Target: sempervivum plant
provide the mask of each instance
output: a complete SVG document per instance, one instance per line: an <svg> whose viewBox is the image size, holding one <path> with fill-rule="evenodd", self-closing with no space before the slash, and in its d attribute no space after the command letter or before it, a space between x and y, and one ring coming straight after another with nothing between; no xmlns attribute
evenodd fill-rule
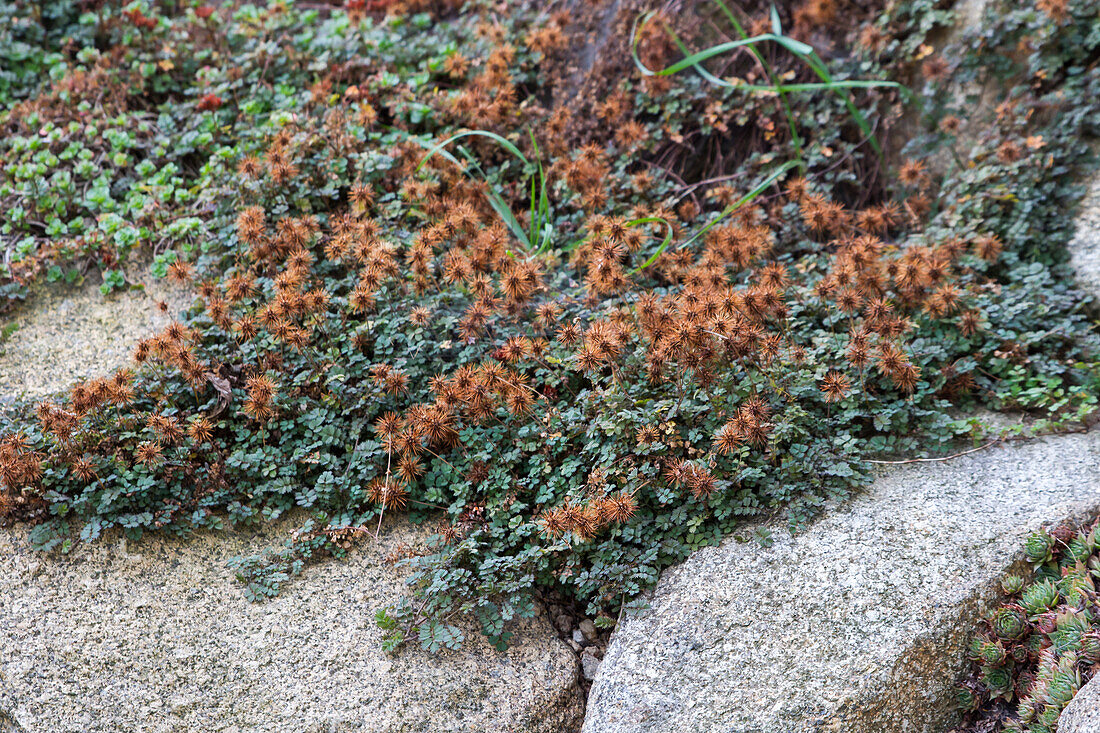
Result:
<svg viewBox="0 0 1100 733"><path fill-rule="evenodd" d="M1040 614L1052 608L1057 604L1059 595L1056 584L1049 580L1043 580L1026 587L1021 596L1021 605L1032 615Z"/></svg>
<svg viewBox="0 0 1100 733"><path fill-rule="evenodd" d="M1026 611L1021 606L1010 604L997 609L990 617L990 623L993 631L998 638L1006 640L1017 640L1030 629L1027 624L1028 620Z"/></svg>
<svg viewBox="0 0 1100 733"><path fill-rule="evenodd" d="M1048 533L1044 531L1040 531L1029 536L1025 544L1024 552L1028 560L1033 563L1042 563L1051 559L1052 550L1055 544L1054 538Z"/></svg>
<svg viewBox="0 0 1100 733"><path fill-rule="evenodd" d="M1063 526L1052 532L1040 531L1029 536L1023 549L1033 571L1029 581L1018 575L1008 575L1000 582L1006 600L990 613L968 646L973 668L960 683L955 697L959 707L968 717L982 716L982 709L999 700L997 705L1014 704L1009 715L996 729L1021 733L1056 733L1058 717L1080 687L1094 674L1100 660L1100 610L1095 583L1100 574L1100 562L1095 525L1079 532Z"/></svg>

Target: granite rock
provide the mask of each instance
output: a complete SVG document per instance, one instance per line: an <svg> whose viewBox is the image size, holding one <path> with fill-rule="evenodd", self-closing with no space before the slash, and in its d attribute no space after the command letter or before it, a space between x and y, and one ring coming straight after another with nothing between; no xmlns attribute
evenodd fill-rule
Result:
<svg viewBox="0 0 1100 733"><path fill-rule="evenodd" d="M0 316L0 329L15 326L10 336L0 341L0 405L18 398L40 399L67 389L79 380L110 374L114 369L129 365L133 349L139 339L155 334L171 322L172 317L190 304L193 294L188 290L154 278L144 264L134 263L127 269L127 280L135 288L103 296L95 282L76 287L58 285L39 287L29 300L12 313ZM161 301L169 307L164 313L157 306Z"/></svg>
<svg viewBox="0 0 1100 733"><path fill-rule="evenodd" d="M593 680L597 675L601 659L594 654L590 650L586 650L581 653L580 659L582 667L582 674L586 680Z"/></svg>
<svg viewBox="0 0 1100 733"><path fill-rule="evenodd" d="M1082 687L1062 712L1058 722L1057 733L1100 733L1100 676L1096 676Z"/></svg>
<svg viewBox="0 0 1100 733"><path fill-rule="evenodd" d="M516 642L505 652L496 651L472 628L462 650L433 656L411 647L391 657L384 653L373 613L404 591L403 573L381 559L401 542L415 546L425 534L409 524L394 524L377 543L367 542L344 559L311 566L273 601L249 603L225 562L231 557L276 544L291 529L284 522L249 533L205 534L184 540L153 536L138 543L106 542L80 547L69 556L42 555L29 548L26 529L0 530L0 701L0 731L26 733L74 731L370 731L534 731L545 733L575 730L583 713L577 658L541 616L518 625Z"/></svg>
<svg viewBox="0 0 1100 733"><path fill-rule="evenodd" d="M884 470L868 490L844 506L833 509L797 536L776 530L771 548L733 538L698 552L662 576L646 611L624 620L613 635L590 693L583 733L657 732L674 733L919 732L940 730L953 717L952 686L964 663L965 643L978 621L997 601L996 581L1020 563L1022 542L1029 530L1068 518L1084 519L1100 509L1100 431L999 446L948 461L911 464Z"/></svg>
<svg viewBox="0 0 1100 733"><path fill-rule="evenodd" d="M1077 220L1076 232L1068 247L1078 283L1082 288L1100 297L1100 174L1091 179L1086 195L1081 202Z"/></svg>

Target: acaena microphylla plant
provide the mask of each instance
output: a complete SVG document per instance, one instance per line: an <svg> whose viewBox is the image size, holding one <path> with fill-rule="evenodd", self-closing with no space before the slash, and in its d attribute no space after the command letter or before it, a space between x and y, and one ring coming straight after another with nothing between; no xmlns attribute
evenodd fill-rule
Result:
<svg viewBox="0 0 1100 733"><path fill-rule="evenodd" d="M1024 254L1034 241L992 217L988 226L950 227L928 165L907 159L868 192L853 187L863 164L845 105L829 95L791 95L792 113L834 115L798 163L785 139L760 132L721 178L677 181L659 171L674 140L705 138L727 153L737 145L737 127L775 132L761 115L775 106L686 76L653 84L637 72L599 104L605 129L587 138L569 108L541 109L532 94L565 82L551 73L565 23L542 17L537 28L471 12L432 30L454 42L441 52L425 33L428 17L335 12L328 17L273 6L240 19L262 34L227 33L237 70L213 68L188 105L215 94L223 146L202 167L195 209L211 239L165 266L165 275L194 289L196 304L162 332L137 344L132 369L78 385L64 398L22 408L4 425L1 516L36 521L31 539L45 550L119 530L131 537L272 520L296 509L309 515L284 547L233 562L251 598L270 596L313 558L371 549L369 541L398 517L436 527L431 543L392 558L410 567L409 594L377 616L392 647L412 638L433 650L461 643L461 618L472 618L497 645L508 643L510 618L531 613L548 593L576 602L605 627L669 565L741 528L746 519L784 514L795 528L869 479L868 456L938 450L979 436L981 425L949 414L979 405L1030 410L1048 429L1075 423L1095 405L1095 338L1081 309L1083 296ZM463 144L478 170L456 155L427 154L447 142ZM312 70L309 59L323 52L333 62L328 72ZM260 37L287 45L273 58ZM877 100L861 112L877 121Z"/></svg>

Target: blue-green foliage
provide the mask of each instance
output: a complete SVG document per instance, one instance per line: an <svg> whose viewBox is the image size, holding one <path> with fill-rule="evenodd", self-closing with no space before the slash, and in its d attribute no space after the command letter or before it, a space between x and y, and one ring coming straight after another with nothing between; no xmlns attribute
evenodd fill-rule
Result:
<svg viewBox="0 0 1100 733"><path fill-rule="evenodd" d="M848 335L862 316L842 312L816 288L829 274L842 244L809 228L799 199L773 186L744 213L768 224L767 258L722 272L738 294L757 286L765 263L784 267L783 314L764 323L783 345L777 352L652 367L653 342L637 323L640 296L677 298L686 287L666 266L673 257L703 258L706 237L691 238L724 209L717 190L686 212L690 191L671 176L632 182L697 138L732 160L731 180L743 192L793 156L782 137L742 149L757 120L776 114L774 100L686 75L656 95L634 76L616 85L646 137L633 148L607 134L596 139L610 197L589 206L563 175L579 154L546 131L539 106L560 82L550 62L525 44L526 33L548 19L521 14L503 20L496 43L478 29L477 3L456 19L350 17L345 12L221 5L205 20L191 6L172 16L132 2L154 25L140 30L112 9L76 22L103 47L119 47L124 64L106 65L95 46L66 58L66 73L98 71L120 81L123 96L96 107L74 89L52 89L35 69L9 93L0 198L13 211L0 233L15 246L11 264L54 281L79 280L81 261L99 265L104 291L125 285L118 262L144 247L158 276L192 264L206 303L184 314L182 342L203 367L186 375L169 347L118 382L134 394L113 402L78 391L69 399L79 426L67 437L25 407L4 419L5 435L25 434L18 460L38 460L42 473L16 510L39 522L31 537L40 548L65 550L115 529L135 539L147 531L186 532L273 520L298 508L311 518L285 546L232 563L252 599L271 597L312 559L344 552L400 509L370 493L395 468L393 451L376 427L384 415L434 403L440 392L432 378L501 361L509 338L538 342L507 367L538 396L530 414L497 404L485 419L457 419L457 443L420 450L403 509L413 522L439 524L434 543L409 559L409 597L376 615L390 649L411 638L435 652L462 643L458 619L471 617L495 644L508 644L511 618L530 615L542 593L574 599L604 627L668 566L740 530L747 518L784 516L795 529L871 479L869 458L940 452L987 438L980 421L957 416L980 406L1025 412L1035 432L1073 425L1095 410L1098 383L1097 337L1063 263L1083 134L1096 126L1095 71L1082 65L1099 44L1082 1L1079 24L1051 22L1028 10L1006 14L983 45L962 55L961 75L993 74L1019 104L960 167L947 171L924 223L891 226L884 262L922 246L994 235L1005 247L996 258L963 247L952 262L951 280L977 327L961 329L958 315L904 303L905 352L920 375L908 390L874 367L847 364ZM535 262L542 287L514 312L501 305L499 272L486 267L494 300L486 329L472 337L462 324L482 297L470 283L444 284L438 262L423 283L403 265L373 288L373 308L355 306L362 268L327 252L357 186L373 187L369 216L402 264L441 212L411 188L470 191L484 183L521 211L538 159L546 166L553 239L537 257L512 241L501 262ZM791 95L811 191L855 209L894 197L915 209L921 193L863 177L874 162L843 100L830 95ZM528 163L466 139L483 175L463 177L420 162L434 143L470 126L458 104L477 68L452 77L454 58L486 59L501 42L514 45L507 72L522 100L492 126L523 150ZM253 337L232 328L280 298L286 262L269 262L244 241L235 217L253 206L264 213L272 240L280 223L312 221L302 242L309 282L329 299L295 320L309 337L294 347L263 322ZM627 221L657 208L678 234L653 267L643 267L665 234L644 231L627 288L596 293L579 261L596 216ZM902 4L883 58L854 54L830 61L836 78L887 78L920 52L920 40L947 17L926 2ZM584 370L560 324L630 323L615 363ZM592 534L547 531L548 513L630 494L633 514ZM767 439L717 452L714 438L745 404L765 405ZM923 89L926 130L913 149L944 150L942 87ZM294 162L283 180L237 172L251 157L263 162L275 147ZM1041 41L1022 68L1003 68L1001 56L1025 28ZM274 382L271 419L249 417L250 378ZM714 478L707 492L691 492L667 474L684 460ZM885 124L891 101L853 90L851 99L873 125ZM210 433L170 437L152 418L176 419L182 429L208 418ZM829 400L821 380L838 369L850 378L844 394ZM225 305L226 281L251 275L252 291ZM551 325L535 322L527 306L553 301L560 309ZM404 374L404 390L388 388L377 365ZM15 120L11 108L20 99L37 99L33 112ZM1022 159L996 153L1008 141L1029 153ZM1050 87L1033 93L1029 79L1044 70ZM688 160L680 172L710 175Z"/></svg>

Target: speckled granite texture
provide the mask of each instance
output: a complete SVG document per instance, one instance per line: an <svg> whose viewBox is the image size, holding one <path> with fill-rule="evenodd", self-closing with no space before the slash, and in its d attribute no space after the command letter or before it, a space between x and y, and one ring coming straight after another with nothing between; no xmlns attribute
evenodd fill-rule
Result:
<svg viewBox="0 0 1100 733"><path fill-rule="evenodd" d="M1057 731L1061 733L1100 733L1100 676L1096 676L1079 690L1075 697L1063 711L1059 719Z"/></svg>
<svg viewBox="0 0 1100 733"><path fill-rule="evenodd" d="M965 643L977 622L997 598L995 582L1019 560L1024 536L1042 524L1100 511L1100 430L1089 433L1000 446L942 463L911 464L886 471L863 496L827 514L797 537L779 531L769 549L731 539L717 547L704 549L663 575L646 611L620 625L599 668L589 698L584 733L794 733L804 731L847 733L920 733L939 730L953 716L952 686L962 665Z"/></svg>
<svg viewBox="0 0 1100 733"><path fill-rule="evenodd" d="M127 273L130 282L144 287L103 296L94 282L81 287L44 286L14 313L0 316L0 328L14 323L18 328L0 344L0 404L21 397L39 399L69 388L77 381L107 374L130 363L133 349L139 339L157 333L192 300L192 294L185 289L172 287L167 281L154 279L142 265L134 264ZM158 300L169 304L168 313L163 313L156 306Z"/></svg>
<svg viewBox="0 0 1100 733"><path fill-rule="evenodd" d="M472 628L463 651L433 656L412 647L391 658L383 652L374 611L403 592L403 573L381 560L401 542L413 545L423 540L423 531L398 522L376 543L365 544L344 560L321 563L290 583L277 599L255 604L248 602L226 566L227 558L280 542L291 526L265 527L260 534L205 535L182 541L158 536L125 547L121 540L80 547L69 557L44 556L29 549L25 529L0 530L0 729L31 733L147 731L151 732L356 731L376 733L466 731L524 731L551 733L575 730L583 713L577 658L541 616L517 627L517 642L506 652L497 652Z"/></svg>
<svg viewBox="0 0 1100 733"><path fill-rule="evenodd" d="M1078 283L1084 289L1100 297L1100 174L1092 179L1085 197L1081 202L1075 235L1068 247Z"/></svg>

